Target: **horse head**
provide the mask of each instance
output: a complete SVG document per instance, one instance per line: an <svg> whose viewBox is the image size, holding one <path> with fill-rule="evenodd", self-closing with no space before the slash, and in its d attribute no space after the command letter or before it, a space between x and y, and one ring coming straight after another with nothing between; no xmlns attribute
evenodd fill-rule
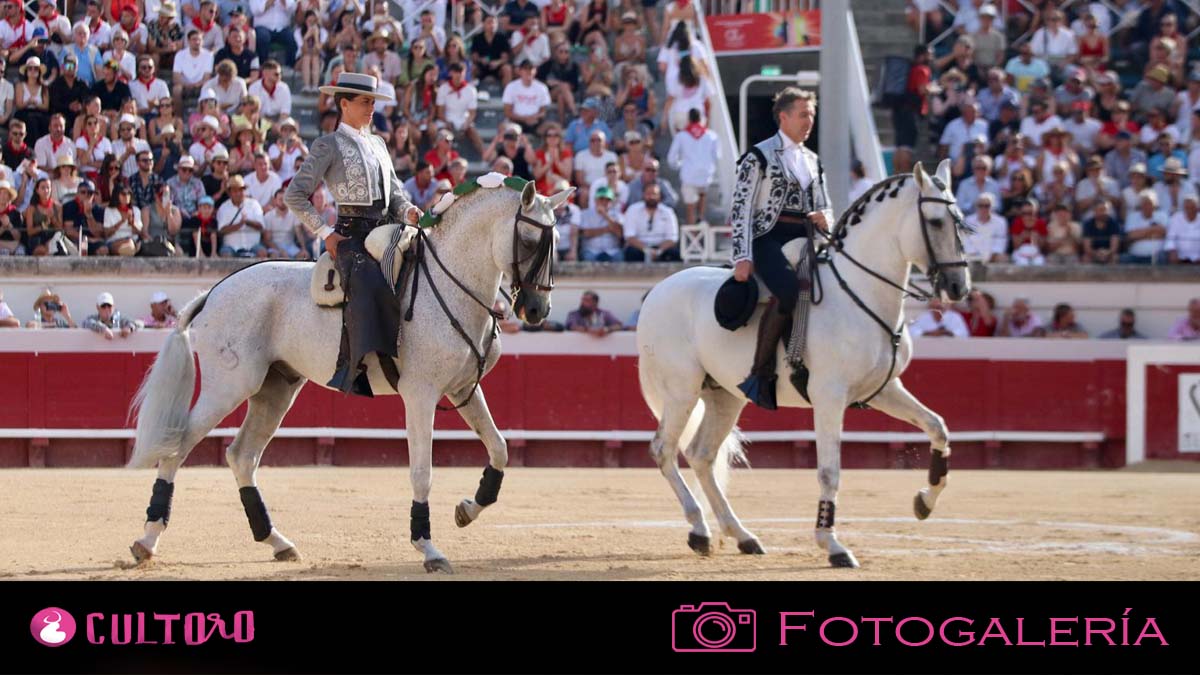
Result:
<svg viewBox="0 0 1200 675"><path fill-rule="evenodd" d="M901 248L907 258L922 269L930 279L935 294L945 293L953 302L963 299L970 290L970 275L961 238L965 226L951 189L950 161L943 159L934 175L927 174L919 161L915 166L912 173L918 192L915 217L905 218L901 234Z"/></svg>
<svg viewBox="0 0 1200 675"><path fill-rule="evenodd" d="M493 239L493 252L497 265L511 277L513 292L513 313L528 324L539 325L550 313L553 284L553 259L556 254L557 238L555 210L571 196L575 188L566 189L548 197L537 195L534 182L530 181L521 190L518 210L512 223L500 223Z"/></svg>

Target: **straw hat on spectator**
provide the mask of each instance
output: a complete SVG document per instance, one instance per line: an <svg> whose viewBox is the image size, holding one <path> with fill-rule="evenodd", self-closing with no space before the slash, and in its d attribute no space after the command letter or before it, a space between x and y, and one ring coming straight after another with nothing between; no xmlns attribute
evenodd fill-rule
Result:
<svg viewBox="0 0 1200 675"><path fill-rule="evenodd" d="M298 132L299 128L298 125L294 118L289 116L284 118L278 123L278 127L281 132L285 128L289 126Z"/></svg>
<svg viewBox="0 0 1200 675"><path fill-rule="evenodd" d="M385 28L380 27L376 29L368 38L368 44L381 39L385 41L385 42L390 41L390 32Z"/></svg>
<svg viewBox="0 0 1200 675"><path fill-rule="evenodd" d="M244 178L239 174L234 174L229 179L227 185L227 190L231 191L235 189L239 189L243 190L246 188Z"/></svg>
<svg viewBox="0 0 1200 675"><path fill-rule="evenodd" d="M1181 160L1177 157L1169 157L1165 162L1162 168L1162 172L1164 175L1169 174L1184 177L1188 177L1188 172Z"/></svg>
<svg viewBox="0 0 1200 675"><path fill-rule="evenodd" d="M55 168L70 166L71 167L76 167L76 161L75 163L74 153L66 152L56 158Z"/></svg>
<svg viewBox="0 0 1200 675"><path fill-rule="evenodd" d="M33 308L35 311L42 307L47 302L61 302L60 296L48 288L40 294L33 304Z"/></svg>
<svg viewBox="0 0 1200 675"><path fill-rule="evenodd" d="M1156 65L1148 71L1145 78L1167 85L1170 79L1170 72L1164 65Z"/></svg>
<svg viewBox="0 0 1200 675"><path fill-rule="evenodd" d="M1142 162L1138 162L1133 164L1130 168L1128 172L1130 175L1137 174L1145 176L1148 175L1147 165Z"/></svg>
<svg viewBox="0 0 1200 675"><path fill-rule="evenodd" d="M263 136L262 131L245 119L236 119L232 132L233 139L238 140L241 133L248 131L253 134L257 142L261 144L263 140Z"/></svg>
<svg viewBox="0 0 1200 675"><path fill-rule="evenodd" d="M217 144L211 155L210 161L215 161L219 159L228 161L229 157L228 149L223 145Z"/></svg>
<svg viewBox="0 0 1200 675"><path fill-rule="evenodd" d="M158 14L164 16L173 17L177 16L177 13L175 3L170 0L165 0L161 5Z"/></svg>
<svg viewBox="0 0 1200 675"><path fill-rule="evenodd" d="M1086 167L1089 170L1098 168L1102 170L1104 166L1104 162L1101 157L1097 155L1093 155L1087 160Z"/></svg>
<svg viewBox="0 0 1200 675"><path fill-rule="evenodd" d="M16 190L11 182L7 180L0 180L0 191L5 191L9 193L11 200L16 200L18 194Z"/></svg>
<svg viewBox="0 0 1200 675"><path fill-rule="evenodd" d="M195 160L191 155L183 155L176 164L176 169L187 168L195 170L194 169L196 165Z"/></svg>
<svg viewBox="0 0 1200 675"><path fill-rule="evenodd" d="M43 77L46 73L46 67L42 62L40 58L36 56L31 56L23 65L18 68L18 71L21 76L25 76L27 70L31 68L37 68Z"/></svg>

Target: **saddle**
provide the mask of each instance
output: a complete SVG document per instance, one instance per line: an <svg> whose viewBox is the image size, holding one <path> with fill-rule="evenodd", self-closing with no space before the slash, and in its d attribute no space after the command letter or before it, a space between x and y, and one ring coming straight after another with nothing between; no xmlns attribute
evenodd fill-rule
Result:
<svg viewBox="0 0 1200 675"><path fill-rule="evenodd" d="M365 248L372 258L380 263L381 270L394 289L400 278L404 252L409 248L417 234L417 229L399 224L390 224L375 228L368 235L365 241ZM326 307L339 307L345 304L346 300L337 266L327 251L319 258L313 271L310 283L310 295L315 304Z"/></svg>
<svg viewBox="0 0 1200 675"><path fill-rule="evenodd" d="M737 330L748 323L757 305L769 302L772 297L772 293L758 275L754 275L754 283L736 281L731 274L729 278L718 290L714 305L714 312L718 323L728 330ZM804 239L796 239L784 245L782 251L791 269L796 270L805 251L806 243Z"/></svg>

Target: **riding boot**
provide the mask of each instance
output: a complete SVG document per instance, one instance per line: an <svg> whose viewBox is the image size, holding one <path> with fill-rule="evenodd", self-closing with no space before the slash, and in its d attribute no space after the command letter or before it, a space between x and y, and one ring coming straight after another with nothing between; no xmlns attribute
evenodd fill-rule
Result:
<svg viewBox="0 0 1200 675"><path fill-rule="evenodd" d="M752 370L748 378L739 385L739 389L753 402L761 408L772 410L776 410L776 356L777 346L789 321L789 316L778 311L778 301L773 297L765 308L760 322L757 342Z"/></svg>

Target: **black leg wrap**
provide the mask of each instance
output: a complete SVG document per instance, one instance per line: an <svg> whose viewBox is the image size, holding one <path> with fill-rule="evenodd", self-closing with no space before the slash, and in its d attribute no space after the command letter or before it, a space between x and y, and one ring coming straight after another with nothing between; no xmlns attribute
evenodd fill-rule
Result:
<svg viewBox="0 0 1200 675"><path fill-rule="evenodd" d="M490 465L487 465L484 470L475 497L475 502L481 506L488 506L496 502L498 497L504 475L503 471L497 470Z"/></svg>
<svg viewBox="0 0 1200 675"><path fill-rule="evenodd" d="M819 500L819 509L816 528L830 528L834 527L835 519L835 504L833 501Z"/></svg>
<svg viewBox="0 0 1200 675"><path fill-rule="evenodd" d="M430 513L428 503L420 503L413 501L411 506L410 517L411 540L416 541L422 539L431 540Z"/></svg>
<svg viewBox="0 0 1200 675"><path fill-rule="evenodd" d="M269 536L272 526L268 512L257 487L250 486L239 488L239 494L255 540L259 542L264 541Z"/></svg>
<svg viewBox="0 0 1200 675"><path fill-rule="evenodd" d="M173 495L174 485L160 478L155 480L149 505L146 512L147 522L153 522L161 519L165 527L169 520Z"/></svg>
<svg viewBox="0 0 1200 675"><path fill-rule="evenodd" d="M930 485L937 485L948 473L948 457L939 450L932 448L928 478Z"/></svg>

